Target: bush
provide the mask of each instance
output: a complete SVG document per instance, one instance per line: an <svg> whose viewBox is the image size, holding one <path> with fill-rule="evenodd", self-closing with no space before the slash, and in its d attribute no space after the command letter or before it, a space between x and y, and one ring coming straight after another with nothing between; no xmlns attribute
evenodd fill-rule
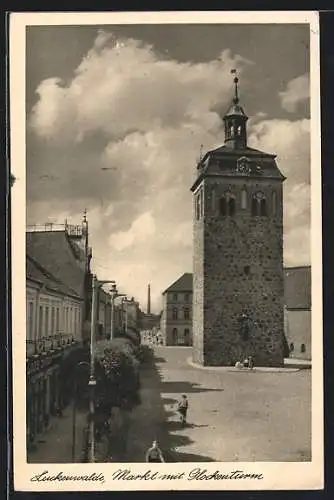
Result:
<svg viewBox="0 0 334 500"><path fill-rule="evenodd" d="M134 349L129 340L119 338L99 345L96 351L96 378L97 382L96 391L96 411L106 415L110 413L112 407L130 410L136 405L140 403L139 391L140 387L138 364L139 364L134 354Z"/></svg>

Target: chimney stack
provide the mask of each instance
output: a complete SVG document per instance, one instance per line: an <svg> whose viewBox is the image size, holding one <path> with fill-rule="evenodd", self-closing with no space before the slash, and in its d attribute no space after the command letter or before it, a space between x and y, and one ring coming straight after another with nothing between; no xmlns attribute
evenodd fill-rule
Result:
<svg viewBox="0 0 334 500"><path fill-rule="evenodd" d="M147 314L151 314L151 297L150 288L150 284L148 284L148 288L147 303Z"/></svg>

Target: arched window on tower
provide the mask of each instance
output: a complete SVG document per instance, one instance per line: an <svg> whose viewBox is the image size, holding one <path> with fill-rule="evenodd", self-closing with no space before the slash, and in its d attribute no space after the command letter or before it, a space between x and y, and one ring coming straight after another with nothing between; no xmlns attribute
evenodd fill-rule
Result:
<svg viewBox="0 0 334 500"><path fill-rule="evenodd" d="M264 198L260 200L260 215L262 216L266 216L267 214L266 199Z"/></svg>
<svg viewBox="0 0 334 500"><path fill-rule="evenodd" d="M199 220L201 217L201 192L195 196L195 208L196 220Z"/></svg>
<svg viewBox="0 0 334 500"><path fill-rule="evenodd" d="M252 199L251 212L252 216L257 216L258 214L257 210L258 208L258 202L256 198L254 196Z"/></svg>
<svg viewBox="0 0 334 500"><path fill-rule="evenodd" d="M230 194L231 193L227 193L219 200L220 214L224 216L234 216L236 211L236 201L234 195Z"/></svg>
<svg viewBox="0 0 334 500"><path fill-rule="evenodd" d="M211 195L211 205L212 213L215 213L216 209L216 195L215 190L216 189L212 188Z"/></svg>
<svg viewBox="0 0 334 500"><path fill-rule="evenodd" d="M229 204L228 206L229 210L229 214L230 216L234 216L235 214L235 198L230 198L229 200Z"/></svg>
<svg viewBox="0 0 334 500"><path fill-rule="evenodd" d="M266 216L267 214L267 208L266 199L263 193L259 192L258 192L253 195L252 199L252 203L251 210L252 216Z"/></svg>
<svg viewBox="0 0 334 500"><path fill-rule="evenodd" d="M275 191L273 191L272 194L272 214L275 216L277 213L277 195Z"/></svg>
<svg viewBox="0 0 334 500"><path fill-rule="evenodd" d="M230 137L233 137L234 133L234 127L232 124L229 129L230 135Z"/></svg>
<svg viewBox="0 0 334 500"><path fill-rule="evenodd" d="M220 197L219 204L220 213L222 216L226 216L227 214L227 201L224 195L221 199Z"/></svg>
<svg viewBox="0 0 334 500"><path fill-rule="evenodd" d="M241 194L241 207L242 209L246 209L247 207L247 193L246 189L242 189Z"/></svg>
<svg viewBox="0 0 334 500"><path fill-rule="evenodd" d="M241 125L239 125L237 129L237 135L240 136L241 135L241 131L242 131Z"/></svg>

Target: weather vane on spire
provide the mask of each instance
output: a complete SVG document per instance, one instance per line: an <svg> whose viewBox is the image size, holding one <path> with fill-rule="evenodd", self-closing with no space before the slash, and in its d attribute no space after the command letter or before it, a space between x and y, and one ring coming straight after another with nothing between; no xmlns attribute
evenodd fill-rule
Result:
<svg viewBox="0 0 334 500"><path fill-rule="evenodd" d="M237 75L237 70L235 69L231 69L231 74L234 74L235 76L233 81L235 85L235 95L233 100L236 105L239 101L238 92L238 85L239 79Z"/></svg>

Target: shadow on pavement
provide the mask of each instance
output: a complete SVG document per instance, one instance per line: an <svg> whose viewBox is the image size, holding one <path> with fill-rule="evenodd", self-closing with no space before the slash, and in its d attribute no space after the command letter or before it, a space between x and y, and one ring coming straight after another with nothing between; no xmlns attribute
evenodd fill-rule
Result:
<svg viewBox="0 0 334 500"><path fill-rule="evenodd" d="M169 392L199 392L203 390L212 390L198 388L193 384L164 382L156 364L161 362L159 356L155 357L153 351L151 355L147 355L146 359L141 368L141 397L142 403L132 412L131 421L127 443L127 450L122 462L144 462L147 449L151 446L153 440L157 440L166 462L182 462L186 461L201 462L214 461L210 457L185 453L177 448L191 444L194 441L188 437L176 432L184 430L179 422L166 420L176 412L167 410L165 405L170 405L177 401L171 398L162 397L162 393Z"/></svg>
<svg viewBox="0 0 334 500"><path fill-rule="evenodd" d="M220 392L225 389L208 388L204 388L199 384L194 384L189 382L183 381L178 381L176 382L162 382L161 392L166 393L189 393L212 392Z"/></svg>
<svg viewBox="0 0 334 500"><path fill-rule="evenodd" d="M180 430L188 428L203 428L208 427L208 425L202 424L196 425L198 424L188 423L183 426L182 425L180 421L170 421L166 424L167 426L169 431Z"/></svg>

